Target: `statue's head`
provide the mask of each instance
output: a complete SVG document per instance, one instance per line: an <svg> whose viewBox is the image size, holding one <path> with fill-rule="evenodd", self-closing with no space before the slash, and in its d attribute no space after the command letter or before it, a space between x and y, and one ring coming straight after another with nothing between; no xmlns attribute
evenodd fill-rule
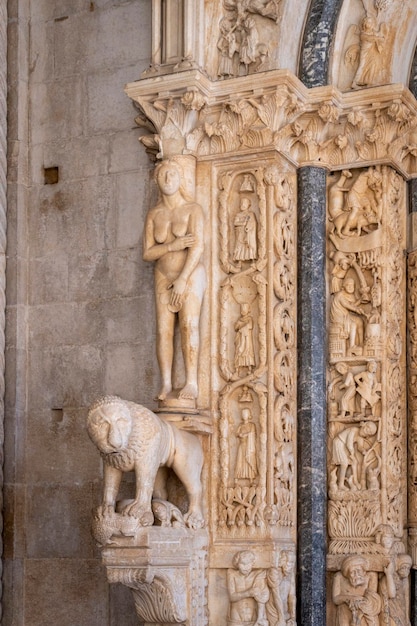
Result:
<svg viewBox="0 0 417 626"><path fill-rule="evenodd" d="M90 438L100 451L107 454L124 450L128 447L129 440L132 429L132 420L129 408L123 400L116 396L105 396L92 405L89 411L87 421L87 428Z"/></svg>

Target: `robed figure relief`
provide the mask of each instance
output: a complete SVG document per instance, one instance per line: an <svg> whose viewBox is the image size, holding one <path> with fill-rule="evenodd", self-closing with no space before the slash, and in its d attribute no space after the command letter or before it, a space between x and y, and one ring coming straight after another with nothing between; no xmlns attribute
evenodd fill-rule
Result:
<svg viewBox="0 0 417 626"><path fill-rule="evenodd" d="M257 219L255 214L251 209L251 202L249 198L244 197L241 201L240 209L234 220L235 242L233 257L234 261L248 261L257 259Z"/></svg>
<svg viewBox="0 0 417 626"><path fill-rule="evenodd" d="M238 439L238 445L235 472L235 479L248 479L252 481L256 478L258 473L257 469L256 448L256 427L252 420L251 410L246 408L242 410L242 421L237 430L236 435Z"/></svg>

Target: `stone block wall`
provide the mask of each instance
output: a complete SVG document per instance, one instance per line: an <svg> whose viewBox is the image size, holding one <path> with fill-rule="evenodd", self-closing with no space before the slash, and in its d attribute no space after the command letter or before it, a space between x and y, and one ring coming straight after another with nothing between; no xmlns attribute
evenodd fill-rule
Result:
<svg viewBox="0 0 417 626"><path fill-rule="evenodd" d="M9 162L6 378L5 555L4 626L36 626L51 624L62 626L129 626L137 622L129 591L107 584L104 569L90 534L91 510L98 504L101 462L84 430L87 406L102 393L119 395L152 405L152 395L157 387L155 356L144 339L155 335L151 265L142 263L141 235L150 192L150 162L138 142L134 108L122 89L150 64L151 3L147 0L40 0L35 2L15 0L9 3Z"/></svg>

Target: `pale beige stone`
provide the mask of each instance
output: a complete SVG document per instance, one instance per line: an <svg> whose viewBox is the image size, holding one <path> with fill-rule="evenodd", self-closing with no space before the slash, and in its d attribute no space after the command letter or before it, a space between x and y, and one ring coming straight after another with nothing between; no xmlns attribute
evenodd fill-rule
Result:
<svg viewBox="0 0 417 626"><path fill-rule="evenodd" d="M9 6L9 205L7 281L5 531L4 625L116 626L138 624L131 586L142 611L148 597L172 597L191 626L226 626L230 612L240 626L245 622L230 579L250 592L251 621L292 623L295 579L297 474L296 457L297 306L296 297L297 168L312 165L329 169L327 302L329 313L342 294L347 301L352 279L355 310L343 309L329 320L328 437L329 524L328 587L329 623L349 624L353 618L381 622L369 606L383 604L386 618L407 625L407 548L417 563L414 456L405 454L405 249L414 247L413 223L408 247L405 240L405 181L417 175L416 101L406 88L415 40L417 10L412 0L344 0L334 34L319 25L320 42L332 37L330 82L327 86L307 90L296 77L310 1L250 0L211 2L184 0L41 0L35 3L10 1ZM171 476L171 500L155 501L152 510L159 524L100 553L90 538L90 511L102 501L101 460L84 432L86 406L106 392L155 408L160 381L157 359L153 263L143 261L142 232L146 214L159 203L147 153L136 141L139 134L151 158L171 158L187 163L181 182L204 216L204 247L201 258L208 280L199 317L198 394L190 414L181 399L169 417L201 439L204 452L203 499L207 530L183 529L184 493ZM410 254L408 281L409 434L413 446L415 408L413 258ZM179 336L175 339L174 387L181 389L185 379ZM359 588L350 586L346 558L364 559ZM118 498L131 499L136 477L125 475ZM341 586L361 608L354 617L338 595ZM58 185L44 185L44 167L59 166ZM236 554L253 553L250 573L240 573ZM169 25L156 13L163 5L172 12ZM128 531L128 520L117 517L108 523ZM235 32L238 45L229 65L230 42ZM367 47L364 19L370 19L370 43ZM140 110L123 94L123 84L130 81L127 91ZM346 460L348 444L353 444L354 455ZM144 80L133 83L150 63ZM153 623L139 611L139 622ZM109 589L100 558L108 569ZM142 129L133 129L135 114Z"/></svg>
<svg viewBox="0 0 417 626"><path fill-rule="evenodd" d="M152 526L154 517L151 505L152 493L158 498L166 498L165 474L161 475L161 468L166 467L172 468L185 487L188 499L188 508L184 516L185 525L192 529L202 528L204 524L202 505L202 496L201 473L203 461L203 452L199 441L196 436L177 428L142 406L126 402L115 396L106 396L91 407L88 415L87 426L90 437L104 457L104 490L102 504L97 514L99 518L99 528L104 532L110 515L117 513L116 500L123 472L135 471L136 485L134 500L124 504L121 518L129 517L136 520L136 526ZM116 518L109 521L110 527L117 522Z"/></svg>

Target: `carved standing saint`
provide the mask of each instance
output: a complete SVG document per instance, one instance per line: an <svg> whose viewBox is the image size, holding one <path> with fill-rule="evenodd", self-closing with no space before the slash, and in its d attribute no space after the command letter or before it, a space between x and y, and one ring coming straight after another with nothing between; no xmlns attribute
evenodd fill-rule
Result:
<svg viewBox="0 0 417 626"><path fill-rule="evenodd" d="M238 446L235 470L235 479L247 479L254 480L257 475L256 442L256 427L252 420L252 415L250 409L246 408L242 410L242 421L237 430L236 435L238 439Z"/></svg>
<svg viewBox="0 0 417 626"><path fill-rule="evenodd" d="M229 569L227 573L227 584L230 602L227 626L262 626L269 626L266 616L265 607L266 603L269 599L269 590L266 581L266 570L253 570L255 556L252 551L244 550L236 554L233 559L233 563L234 569Z"/></svg>
<svg viewBox="0 0 417 626"><path fill-rule="evenodd" d="M178 393L179 399L196 400L198 393L197 373L199 349L199 323L201 306L206 284L205 270L201 262L204 244L203 225L203 215L201 206L187 198L181 186L181 174L178 164L173 161L164 161L157 168L155 174L160 191L160 198L156 206L150 209L146 219L144 235L143 255L144 261L155 261L155 290L157 325L157 355L162 378L162 387L157 398L163 402L172 391L172 370L174 354L174 327L178 316L186 378L184 387Z"/></svg>
<svg viewBox="0 0 417 626"><path fill-rule="evenodd" d="M248 368L250 372L255 365L255 356L253 338L253 319L250 313L250 305L244 302L241 306L241 314L235 325L236 336L235 337L235 366L237 371L242 367Z"/></svg>
<svg viewBox="0 0 417 626"><path fill-rule="evenodd" d="M257 220L255 214L251 209L251 203L249 198L245 197L241 200L240 210L237 214L234 220L235 240L233 259L236 261L256 260L257 256Z"/></svg>

